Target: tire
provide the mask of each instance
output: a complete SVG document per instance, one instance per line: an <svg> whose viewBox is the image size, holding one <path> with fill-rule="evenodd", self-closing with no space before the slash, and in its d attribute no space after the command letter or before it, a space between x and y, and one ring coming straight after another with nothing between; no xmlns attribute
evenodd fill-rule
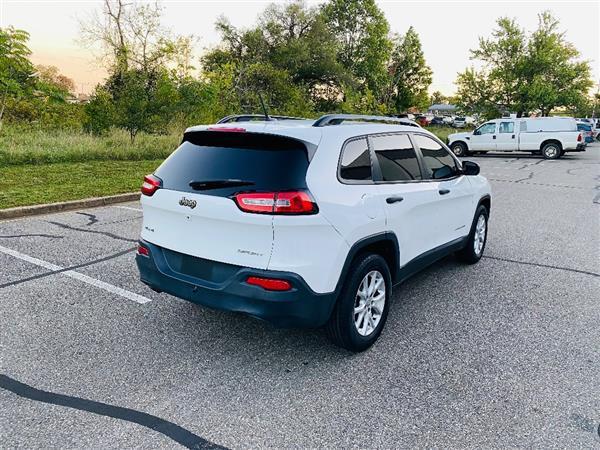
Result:
<svg viewBox="0 0 600 450"><path fill-rule="evenodd" d="M541 150L542 156L546 159L558 159L561 155L562 148L561 148L560 144L553 142L551 142L544 145Z"/></svg>
<svg viewBox="0 0 600 450"><path fill-rule="evenodd" d="M370 253L360 255L353 262L330 318L326 326L326 332L331 341L338 346L354 352L359 352L368 349L378 338L386 322L389 309L392 285L389 268L384 258L379 255ZM364 301L359 293L366 285L367 291L371 282L382 284L371 295L367 295L368 302ZM359 307L365 305L363 314L355 312L355 308ZM368 316L372 318L371 322L367 321ZM378 306L381 308L378 313Z"/></svg>
<svg viewBox="0 0 600 450"><path fill-rule="evenodd" d="M450 147L452 151L457 157L461 157L466 156L469 154L467 147L463 142L455 142Z"/></svg>
<svg viewBox="0 0 600 450"><path fill-rule="evenodd" d="M487 240L488 222L489 214L487 208L481 204L477 209L472 224L471 229L466 246L462 250L457 253L460 259L469 264L475 264L480 260L484 252ZM483 220L483 236L481 236L481 225L480 220Z"/></svg>

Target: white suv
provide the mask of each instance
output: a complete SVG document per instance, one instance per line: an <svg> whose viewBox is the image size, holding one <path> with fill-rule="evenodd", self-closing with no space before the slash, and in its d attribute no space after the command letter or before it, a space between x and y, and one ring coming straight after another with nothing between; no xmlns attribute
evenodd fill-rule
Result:
<svg viewBox="0 0 600 450"><path fill-rule="evenodd" d="M456 253L468 263L476 263L484 253L491 202L490 187L474 162L460 162L438 138L409 120L374 116L328 115L315 120L285 118L251 121L251 116L230 116L216 125L192 127L185 132L181 145L153 174L146 177L142 188L143 226L136 260L143 282L155 289L213 308L240 312L268 321L277 326L324 326L335 343L355 352L368 348L380 335L389 311L392 287L449 253Z"/></svg>

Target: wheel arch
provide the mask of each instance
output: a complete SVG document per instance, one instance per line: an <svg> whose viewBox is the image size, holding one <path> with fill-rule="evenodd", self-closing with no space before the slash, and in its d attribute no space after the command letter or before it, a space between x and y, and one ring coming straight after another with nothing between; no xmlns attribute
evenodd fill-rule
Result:
<svg viewBox="0 0 600 450"><path fill-rule="evenodd" d="M491 195L487 194L480 198L480 199L477 205L476 210L481 206L485 206L488 212L488 215L491 215Z"/></svg>
<svg viewBox="0 0 600 450"><path fill-rule="evenodd" d="M458 143L464 145L465 148L468 152L470 149L468 143L467 144L466 140L460 139L456 139L458 140L453 141L450 143L449 143L448 147L452 148L452 144L453 145Z"/></svg>
<svg viewBox="0 0 600 450"><path fill-rule="evenodd" d="M386 260L391 274L393 283L398 279L400 264L400 251L397 237L394 232L388 231L369 236L362 239L353 244L346 257L336 288L336 293L339 293L344 283L353 262L360 256L366 253L371 253L378 254Z"/></svg>
<svg viewBox="0 0 600 450"><path fill-rule="evenodd" d="M554 138L550 138L545 140L540 144L540 150L541 152L545 145L552 143L558 144L561 152L563 150L563 146L562 142L558 139Z"/></svg>

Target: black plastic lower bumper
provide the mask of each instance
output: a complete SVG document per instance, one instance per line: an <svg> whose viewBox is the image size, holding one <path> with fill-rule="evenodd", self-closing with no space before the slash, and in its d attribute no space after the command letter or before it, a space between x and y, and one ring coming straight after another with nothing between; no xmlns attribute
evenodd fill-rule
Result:
<svg viewBox="0 0 600 450"><path fill-rule="evenodd" d="M269 271L242 267L230 266L233 270L227 278L216 281L203 279L174 270L165 254L167 252L174 253L146 241L139 242L150 251L150 256L136 255L136 261L140 273L141 281L153 288L195 303L217 309L244 313L267 321L278 327L317 327L322 325L328 320L334 305L336 296L334 292L323 294L315 293L299 275L289 272ZM249 276L283 279L289 281L293 287L288 291L269 291L245 282ZM222 267L222 263L215 263Z"/></svg>

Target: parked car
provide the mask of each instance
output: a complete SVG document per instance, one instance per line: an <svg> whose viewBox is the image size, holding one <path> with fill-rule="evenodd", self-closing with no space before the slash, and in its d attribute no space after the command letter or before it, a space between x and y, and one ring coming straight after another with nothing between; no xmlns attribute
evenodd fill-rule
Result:
<svg viewBox="0 0 600 450"><path fill-rule="evenodd" d="M443 121L445 125L452 125L454 121L455 117L453 116L444 116Z"/></svg>
<svg viewBox="0 0 600 450"><path fill-rule="evenodd" d="M446 124L445 123L443 117L435 117L431 120L430 125L438 126L442 126Z"/></svg>
<svg viewBox="0 0 600 450"><path fill-rule="evenodd" d="M427 116L423 115L418 115L417 117L416 115L415 121L421 126L427 126L430 124L430 120Z"/></svg>
<svg viewBox="0 0 600 450"><path fill-rule="evenodd" d="M455 117L453 121L452 126L456 128L463 128L465 127L467 123L466 121L466 117L462 116L458 117Z"/></svg>
<svg viewBox="0 0 600 450"><path fill-rule="evenodd" d="M575 152L586 151L582 133L577 130L577 123L574 118L556 117L542 117L540 118L506 118L489 121L476 128L472 133L455 133L448 136L448 144L456 156L465 156L472 152L503 151L525 151L541 154L548 159L557 159L566 152Z"/></svg>
<svg viewBox="0 0 600 450"><path fill-rule="evenodd" d="M582 133L584 137L585 143L592 143L594 140L594 134L592 126L592 124L586 121L587 122L577 122L577 129Z"/></svg>
<svg viewBox="0 0 600 450"><path fill-rule="evenodd" d="M442 256L456 252L466 263L478 263L485 249L491 201L490 185L474 162L460 162L440 140L411 121L372 116L328 115L315 120L275 120L242 123L234 115L221 124L188 128L178 149L152 174L145 177L142 189L143 224L136 259L142 281L152 288L212 308L239 312L266 320L277 326L325 327L334 343L353 351L363 351L375 342L383 329L390 307L392 288Z"/></svg>

